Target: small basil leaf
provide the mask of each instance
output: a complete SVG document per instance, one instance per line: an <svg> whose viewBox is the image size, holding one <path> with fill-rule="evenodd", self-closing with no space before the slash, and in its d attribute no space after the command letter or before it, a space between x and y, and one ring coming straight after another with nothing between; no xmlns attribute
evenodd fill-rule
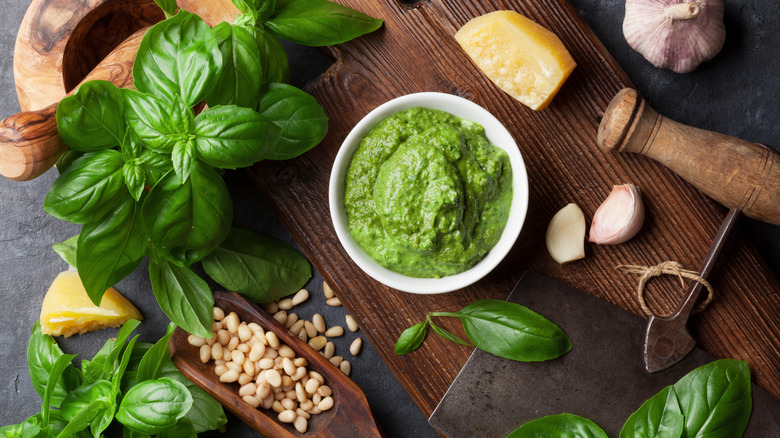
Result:
<svg viewBox="0 0 780 438"><path fill-rule="evenodd" d="M211 89L222 68L222 55L210 28L199 16L181 9L175 16L154 25L145 35L139 47L133 66L134 85L139 91L160 96L168 102L174 102L176 94L180 96L189 108L201 101Z"/></svg>
<svg viewBox="0 0 780 438"><path fill-rule="evenodd" d="M194 114L191 108L182 100L181 96L175 95L169 111L172 126L176 129L176 131L182 134L191 134L194 124Z"/></svg>
<svg viewBox="0 0 780 438"><path fill-rule="evenodd" d="M543 361L559 357L571 350L572 344L564 332L556 325L534 311L515 303L492 299L476 301L458 312L467 335L477 348L498 356L517 361Z"/></svg>
<svg viewBox="0 0 780 438"><path fill-rule="evenodd" d="M383 21L330 1L326 0L277 0L276 5L276 11L266 23L267 28L276 36L298 44L310 46L323 46L339 44L376 30L382 25Z"/></svg>
<svg viewBox="0 0 780 438"><path fill-rule="evenodd" d="M175 0L154 0L157 5L164 13L167 19L168 18L172 17L176 12L178 8Z"/></svg>
<svg viewBox="0 0 780 438"><path fill-rule="evenodd" d="M56 381L50 401L51 406L59 407L66 394L82 384L81 377L76 368L71 365L66 366L61 375L54 380L51 376L51 371L58 358L65 355L51 336L41 334L40 322L36 322L29 340L27 354L28 367L33 386L37 393L43 398L49 381Z"/></svg>
<svg viewBox="0 0 780 438"><path fill-rule="evenodd" d="M128 428L142 433L157 434L172 426L189 411L192 406L192 397L184 385L172 379L163 377L159 379L144 381L131 388L125 395L116 414L116 419Z"/></svg>
<svg viewBox="0 0 780 438"><path fill-rule="evenodd" d="M56 116L59 135L63 142L74 150L88 152L110 148L120 145L125 134L124 103L121 90L112 83L101 80L93 80L80 85L74 94L65 98L58 104Z"/></svg>
<svg viewBox="0 0 780 438"><path fill-rule="evenodd" d="M254 36L261 55L262 69L262 83L286 83L290 81L291 76L289 62L287 55L282 45L276 37L261 28L250 29Z"/></svg>
<svg viewBox="0 0 780 438"><path fill-rule="evenodd" d="M140 324L140 321L132 319L126 322L120 329L118 333L113 347L106 357L104 363L104 372L106 376L111 376L115 373L118 363L119 357L126 347L125 343L134 329Z"/></svg>
<svg viewBox="0 0 780 438"><path fill-rule="evenodd" d="M150 239L158 245L157 249L167 258L183 266L187 266L201 260L227 237L233 217L232 203L226 186L220 176L209 167L195 160L190 177L185 183L172 171L153 188L144 201L142 209L144 224Z"/></svg>
<svg viewBox="0 0 780 438"><path fill-rule="evenodd" d="M133 162L139 167L143 169L145 176L146 185L154 187L162 178L172 167L172 163L169 155L164 153L160 153L147 149Z"/></svg>
<svg viewBox="0 0 780 438"><path fill-rule="evenodd" d="M427 333L427 321L415 325L404 330L397 340L394 351L398 355L404 355L417 349L423 342Z"/></svg>
<svg viewBox="0 0 780 438"><path fill-rule="evenodd" d="M742 436L749 420L752 409L750 370L747 362L730 359L721 359L693 370L673 385L685 419L683 437L695 437L722 438Z"/></svg>
<svg viewBox="0 0 780 438"><path fill-rule="evenodd" d="M79 236L77 235L70 238L63 242L53 244L52 246L55 252L67 263L71 266L75 268L77 267L77 258L76 254L77 248L77 243Z"/></svg>
<svg viewBox="0 0 780 438"><path fill-rule="evenodd" d="M126 162L130 162L137 158L142 154L144 149L142 142L134 130L130 129L125 131L125 136L123 139L120 150L123 158Z"/></svg>
<svg viewBox="0 0 780 438"><path fill-rule="evenodd" d="M471 344L462 339L456 335L445 329L437 326L430 320L428 322L433 330L438 334L448 340L457 344L468 346L472 346Z"/></svg>
<svg viewBox="0 0 780 438"><path fill-rule="evenodd" d="M137 383L149 380L160 378L165 363L170 360L170 353L168 343L173 333L173 323L168 328L167 334L159 340L146 352L138 365L136 379Z"/></svg>
<svg viewBox="0 0 780 438"><path fill-rule="evenodd" d="M259 22L265 22L272 15L276 8L276 0L252 0L256 9Z"/></svg>
<svg viewBox="0 0 780 438"><path fill-rule="evenodd" d="M133 162L134 163L126 163L123 167L123 175L125 183L132 197L135 201L139 201L145 188L146 172L145 174L144 169Z"/></svg>
<svg viewBox="0 0 780 438"><path fill-rule="evenodd" d="M328 118L323 109L313 96L291 85L273 83L267 85L263 91L259 105L258 112L281 128L281 135L279 140L273 148L266 154L265 159L284 160L296 157L320 143L327 133L328 125Z"/></svg>
<svg viewBox="0 0 780 438"><path fill-rule="evenodd" d="M48 426L50 411L53 396L60 379L69 368L73 369L72 360L77 356L64 354L58 357L49 371L49 380L46 385L44 393L41 411L42 417L42 423L43 428L47 428Z"/></svg>
<svg viewBox="0 0 780 438"><path fill-rule="evenodd" d="M213 295L206 282L190 269L182 267L166 261L159 263L153 260L149 263L149 273L153 292L163 312L176 324L189 333L204 337L211 337L212 313L214 302Z"/></svg>
<svg viewBox="0 0 780 438"><path fill-rule="evenodd" d="M108 356L114 348L116 344L114 339L109 338L91 360L82 360L81 365L81 370L86 382L93 382L99 380L107 380L111 373L105 373L104 369L106 360Z"/></svg>
<svg viewBox="0 0 780 438"><path fill-rule="evenodd" d="M311 267L307 259L294 248L288 244L251 230L233 227L227 238L202 261L205 272L215 281L225 288L238 292L256 302L268 302L290 294L300 289L311 278Z"/></svg>
<svg viewBox="0 0 780 438"><path fill-rule="evenodd" d="M180 180L186 183L189 178L195 159L195 149L193 143L189 141L178 141L175 145L172 152L171 158L173 165L173 169Z"/></svg>
<svg viewBox="0 0 780 438"><path fill-rule="evenodd" d="M548 416L528 422L524 424L507 436L507 438L530 438L545 437L568 438L608 438L607 434L597 425L591 421L582 417L571 414L561 414Z"/></svg>
<svg viewBox="0 0 780 438"><path fill-rule="evenodd" d="M79 151L75 151L71 149L67 149L56 161L55 165L60 175L71 165L73 161L80 157L84 155L84 152Z"/></svg>
<svg viewBox="0 0 780 438"><path fill-rule="evenodd" d="M93 222L100 219L113 209L127 194L124 184L122 170L124 164L120 152L113 150L105 150L98 152L88 153L73 162L64 173L59 176L52 184L44 202L44 208L48 214L56 218L78 224Z"/></svg>
<svg viewBox="0 0 780 438"><path fill-rule="evenodd" d="M97 400L92 400L85 406L69 421L67 425L57 436L57 438L64 438L72 436L83 430L89 426L99 413L113 408L113 403L99 399Z"/></svg>
<svg viewBox="0 0 780 438"><path fill-rule="evenodd" d="M124 201L118 205L112 214L107 216L101 221L90 223L83 226L78 240L77 253L77 259L82 261L78 272L89 297L98 306L104 293L109 288L134 271L139 265L145 253L148 241L140 216L141 205L128 195Z"/></svg>
<svg viewBox="0 0 780 438"><path fill-rule="evenodd" d="M199 159L212 166L222 168L232 168L249 166L262 159L268 150L274 146L280 137L281 129L263 116L251 109L228 105L211 108L198 115L195 122L195 144Z"/></svg>
<svg viewBox="0 0 780 438"><path fill-rule="evenodd" d="M73 420L78 414L94 400L102 400L110 403L114 403L115 396L112 392L112 384L107 380L97 380L97 381L86 383L71 391L64 399L61 406L60 411L65 419L69 421ZM113 419L113 410L110 417Z"/></svg>
<svg viewBox="0 0 780 438"><path fill-rule="evenodd" d="M176 142L184 132L174 125L169 114L171 108L166 102L152 95L133 90L125 89L124 94L126 105L126 117L127 123L133 130L138 138L143 142L145 146L155 151L170 153Z"/></svg>
<svg viewBox="0 0 780 438"><path fill-rule="evenodd" d="M194 428L197 433L218 429L223 425L227 423L227 419L221 404L210 396L203 390L188 379L180 372L169 358L164 361L161 377L169 377L185 385L190 392L193 398L193 406L186 416L191 422Z"/></svg>
<svg viewBox="0 0 780 438"><path fill-rule="evenodd" d="M673 386L668 386L642 404L626 421L620 433L620 438L648 437L661 438L679 438L683 433L684 419Z"/></svg>
<svg viewBox="0 0 780 438"><path fill-rule="evenodd" d="M206 101L211 108L220 105L234 105L251 108L256 106L260 90L261 82L257 80L262 76L261 55L252 32L241 26L233 26L223 21L213 29L223 56L224 66L216 86L206 98Z"/></svg>
<svg viewBox="0 0 780 438"><path fill-rule="evenodd" d="M114 395L119 394L122 380L133 354L135 344L139 336L137 335L127 343L119 363L112 375L112 389Z"/></svg>

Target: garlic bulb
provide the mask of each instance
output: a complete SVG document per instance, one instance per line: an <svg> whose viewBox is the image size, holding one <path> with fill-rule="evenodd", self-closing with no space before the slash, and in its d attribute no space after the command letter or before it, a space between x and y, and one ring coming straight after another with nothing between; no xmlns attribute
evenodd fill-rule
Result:
<svg viewBox="0 0 780 438"><path fill-rule="evenodd" d="M589 241L599 244L620 244L634 237L640 229L644 221L645 211L639 189L632 184L615 185L610 194L595 212L590 229Z"/></svg>
<svg viewBox="0 0 780 438"><path fill-rule="evenodd" d="M670 69L678 73L687 73L692 71L702 62L712 59L721 49L725 40L725 27L723 23L724 8L721 0L693 0L689 1L671 0L626 0L623 33L630 46L641 54L655 66Z"/></svg>
<svg viewBox="0 0 780 438"><path fill-rule="evenodd" d="M580 208L575 203L570 203L555 214L549 223L546 235L546 244L548 251L555 261L562 264L584 258L585 254L584 248L585 228L586 225L584 215Z"/></svg>

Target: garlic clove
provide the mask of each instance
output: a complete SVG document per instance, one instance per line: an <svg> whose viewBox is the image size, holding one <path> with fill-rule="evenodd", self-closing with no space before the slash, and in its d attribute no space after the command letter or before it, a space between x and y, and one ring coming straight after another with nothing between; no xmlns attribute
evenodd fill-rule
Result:
<svg viewBox="0 0 780 438"><path fill-rule="evenodd" d="M584 215L580 208L575 203L570 203L556 213L551 220L548 226L546 234L546 243L548 251L555 261L561 264L567 263L584 258L585 254L584 248L585 232L586 225Z"/></svg>
<svg viewBox="0 0 780 438"><path fill-rule="evenodd" d="M610 194L595 212L590 229L589 241L599 244L619 244L627 241L636 235L644 222L645 214L644 206L639 189L632 184L615 185Z"/></svg>
<svg viewBox="0 0 780 438"><path fill-rule="evenodd" d="M678 73L687 73L694 70L702 62L712 59L723 47L726 32L723 20L724 9L722 0L626 0L623 32L626 40L631 47L640 53L655 66L670 69Z"/></svg>

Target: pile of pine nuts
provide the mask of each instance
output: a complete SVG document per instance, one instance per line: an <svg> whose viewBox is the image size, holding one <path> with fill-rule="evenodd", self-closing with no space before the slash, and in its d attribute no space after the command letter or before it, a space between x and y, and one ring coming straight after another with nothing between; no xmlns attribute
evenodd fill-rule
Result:
<svg viewBox="0 0 780 438"><path fill-rule="evenodd" d="M234 311L226 315L222 308L213 307L213 336L208 339L189 334L188 342L199 349L200 360L205 364L214 358L215 371L221 382L228 383L236 382L240 385L239 394L245 402L256 408L273 409L278 415L278 420L283 423L291 423L299 433L306 433L310 417L330 409L334 406L332 391L321 374L307 369L308 361L302 357L297 357L293 349L282 343L274 332L264 330L259 324L242 322ZM346 375L351 374L351 362L335 355L335 345L326 338L343 336L344 328L337 325L328 328L321 314L314 314L311 321L302 320L294 313L286 313L294 306L300 304L310 298L307 289L302 289L292 297L262 305L279 322L336 366ZM328 284L322 283L328 305L340 306ZM358 336L351 344L349 350L353 356L359 355L363 340ZM352 315L346 315L345 322L351 333L359 329Z"/></svg>

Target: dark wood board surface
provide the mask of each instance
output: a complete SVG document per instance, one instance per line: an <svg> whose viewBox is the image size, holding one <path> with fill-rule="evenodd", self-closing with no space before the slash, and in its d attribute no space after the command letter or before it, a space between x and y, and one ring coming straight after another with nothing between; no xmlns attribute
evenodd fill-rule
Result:
<svg viewBox="0 0 780 438"><path fill-rule="evenodd" d="M618 264L652 265L672 259L696 270L727 211L664 167L643 157L602 153L595 144L600 117L613 95L631 82L568 2L556 0L443 2L427 1L410 4L395 0L349 1L339 2L385 20L380 31L334 49L335 65L306 88L323 105L330 119L330 131L321 145L293 161L263 163L251 169L253 177L299 245L335 289L379 353L425 415L430 414L472 351L431 335L420 350L404 356L393 355L394 342L403 329L422 320L429 310L456 311L478 298L505 298L524 269L539 272L641 315L635 295L636 277L614 270ZM426 296L403 293L384 286L367 276L349 259L336 237L329 217L328 182L331 167L341 142L355 123L372 109L391 98L418 91L439 91L463 96L485 107L510 129L524 157L529 176L530 198L527 220L514 248L498 268L477 284L449 294ZM749 361L756 382L776 397L780 395L780 283L741 232L734 235L710 278L716 289L716 299L706 311L692 319L691 329L703 348L716 357L732 357ZM579 65L548 109L538 112L530 111L497 88L476 69L451 36L470 18L498 9L511 9L523 13L558 34ZM643 230L635 239L618 246L587 245L585 260L559 267L547 254L543 236L551 216L569 202L577 202L589 219L614 185L630 181L642 189L648 214ZM669 313L683 291L674 278L653 280L648 291L649 305L659 313Z"/></svg>

